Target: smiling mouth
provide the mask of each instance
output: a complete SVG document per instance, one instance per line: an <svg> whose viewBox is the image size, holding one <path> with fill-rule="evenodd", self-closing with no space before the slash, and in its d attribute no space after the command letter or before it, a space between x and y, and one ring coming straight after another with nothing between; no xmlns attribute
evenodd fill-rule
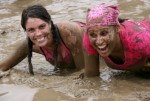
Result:
<svg viewBox="0 0 150 101"><path fill-rule="evenodd" d="M39 42L43 42L45 38L46 37L39 37L41 38L37 38L38 43Z"/></svg>
<svg viewBox="0 0 150 101"><path fill-rule="evenodd" d="M97 48L101 51L105 51L108 45L105 45L101 46L97 46Z"/></svg>

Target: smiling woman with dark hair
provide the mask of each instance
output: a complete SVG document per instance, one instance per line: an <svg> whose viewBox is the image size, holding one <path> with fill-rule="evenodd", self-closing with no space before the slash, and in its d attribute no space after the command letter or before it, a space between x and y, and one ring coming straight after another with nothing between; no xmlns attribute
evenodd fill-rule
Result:
<svg viewBox="0 0 150 101"><path fill-rule="evenodd" d="M69 21L62 21L58 24L54 24L51 18L51 17L47 11L43 6L39 5L33 5L23 10L21 18L21 23L22 27L27 34L27 39L23 40L25 41L20 42L20 44L15 51L15 53L10 56L6 59L0 63L0 69L4 71L8 70L19 63L20 62L26 57L28 56L28 60L30 69L30 73L33 74L31 59L32 55L32 52L35 52L44 55L47 61L51 64L55 66L55 70L56 72L66 70L68 71L73 70L79 70L83 68L84 66L84 59L82 47L82 38L83 28L78 23Z"/></svg>

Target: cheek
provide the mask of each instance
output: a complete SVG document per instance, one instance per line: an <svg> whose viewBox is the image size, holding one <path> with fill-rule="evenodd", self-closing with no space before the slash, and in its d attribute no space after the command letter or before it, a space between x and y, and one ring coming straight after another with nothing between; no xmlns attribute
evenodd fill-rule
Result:
<svg viewBox="0 0 150 101"><path fill-rule="evenodd" d="M49 41L53 41L53 35L51 31L50 31L48 32L47 32L45 36L47 36L47 38Z"/></svg>
<svg viewBox="0 0 150 101"><path fill-rule="evenodd" d="M47 29L45 29L41 30L41 33L44 34L50 34L51 32L51 31Z"/></svg>
<svg viewBox="0 0 150 101"><path fill-rule="evenodd" d="M33 40L34 36L34 34L31 33L29 34L26 35L31 39L29 40Z"/></svg>
<svg viewBox="0 0 150 101"><path fill-rule="evenodd" d="M51 31L51 27L49 25L45 25L47 26L43 29L41 29L41 33L44 34L51 34L52 32Z"/></svg>
<svg viewBox="0 0 150 101"><path fill-rule="evenodd" d="M114 39L114 33L110 33L108 37L109 39L109 41L113 41Z"/></svg>
<svg viewBox="0 0 150 101"><path fill-rule="evenodd" d="M96 38L93 38L89 37L89 39L92 45L93 44L94 45L96 41Z"/></svg>
<svg viewBox="0 0 150 101"><path fill-rule="evenodd" d="M47 29L45 29L40 32L45 36L49 38L52 38L53 36L51 30Z"/></svg>
<svg viewBox="0 0 150 101"><path fill-rule="evenodd" d="M53 34L50 28L48 28L44 30L43 33L45 33L49 36L52 37L53 35Z"/></svg>

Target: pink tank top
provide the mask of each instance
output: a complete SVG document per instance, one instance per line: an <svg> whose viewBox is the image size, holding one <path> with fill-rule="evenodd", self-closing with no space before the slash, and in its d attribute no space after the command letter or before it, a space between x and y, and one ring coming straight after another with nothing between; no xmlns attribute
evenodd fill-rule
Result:
<svg viewBox="0 0 150 101"><path fill-rule="evenodd" d="M68 63L70 60L71 55L70 57L71 54L69 50L63 43L62 41L61 43L58 47L58 54L59 52L58 57L58 62L63 62ZM53 51L49 51L45 48L43 48L41 47L42 50L44 54L47 61L53 61L54 60Z"/></svg>
<svg viewBox="0 0 150 101"><path fill-rule="evenodd" d="M113 68L121 70L128 70L132 68L135 64L140 64L142 62L146 61L146 59L150 58L150 19L146 19L139 22L130 21L128 20L121 24L121 28L120 35L121 40L124 47L124 52L125 60L123 64L117 64L112 61L109 57L103 57L107 63L111 64L112 67L110 68ZM98 52L94 49L90 43L89 39L87 34L85 32L83 41L85 49L88 53L92 55L93 54L98 54Z"/></svg>
<svg viewBox="0 0 150 101"><path fill-rule="evenodd" d="M66 46L64 42L60 42L62 43L58 46L58 54L59 52L58 57L58 62L62 62L69 63L72 59L72 55L70 51ZM53 55L53 51L49 51L44 48L41 48L42 52L43 50L43 54L44 54L47 61L53 61L54 59ZM73 21L78 24L82 27L84 27L86 24L83 22L77 21ZM63 41L62 39L61 41Z"/></svg>

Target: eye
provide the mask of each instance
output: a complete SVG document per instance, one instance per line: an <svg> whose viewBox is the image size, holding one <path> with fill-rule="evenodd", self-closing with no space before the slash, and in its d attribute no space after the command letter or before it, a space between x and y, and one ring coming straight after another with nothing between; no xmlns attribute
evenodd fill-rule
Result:
<svg viewBox="0 0 150 101"><path fill-rule="evenodd" d="M96 34L94 32L90 32L89 35L90 37L95 38L96 38Z"/></svg>
<svg viewBox="0 0 150 101"><path fill-rule="evenodd" d="M44 29L46 26L46 24L43 24L39 26L39 29Z"/></svg>
<svg viewBox="0 0 150 101"><path fill-rule="evenodd" d="M108 31L104 31L106 30L102 31L101 30L100 35L105 36L108 34Z"/></svg>
<svg viewBox="0 0 150 101"><path fill-rule="evenodd" d="M27 33L32 33L36 30L33 28L28 29L27 30L26 29Z"/></svg>

